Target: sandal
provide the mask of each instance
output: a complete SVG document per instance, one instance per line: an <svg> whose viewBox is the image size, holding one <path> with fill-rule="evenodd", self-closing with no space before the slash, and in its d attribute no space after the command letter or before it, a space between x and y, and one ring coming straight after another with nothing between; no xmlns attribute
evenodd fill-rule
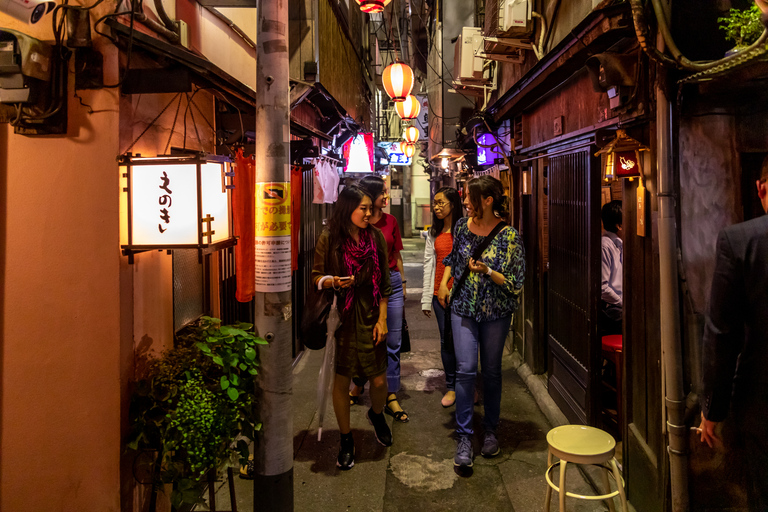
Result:
<svg viewBox="0 0 768 512"><path fill-rule="evenodd" d="M392 398L388 398L385 405L384 412L392 416L397 421L405 423L409 421L408 414L403 410L395 411L388 405L393 402L397 402L397 397L395 396Z"/></svg>

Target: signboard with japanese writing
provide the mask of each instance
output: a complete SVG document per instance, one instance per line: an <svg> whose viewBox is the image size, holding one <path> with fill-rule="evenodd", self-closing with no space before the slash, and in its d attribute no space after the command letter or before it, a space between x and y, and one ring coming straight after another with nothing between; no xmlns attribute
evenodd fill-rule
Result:
<svg viewBox="0 0 768 512"><path fill-rule="evenodd" d="M200 243L209 244L230 238L228 194L223 184L223 172L221 163L202 163L200 170L201 205L198 212L198 175L196 163L186 164L160 164L132 165L130 176L131 246L174 247L179 246L195 246ZM204 239L199 240L200 231Z"/></svg>
<svg viewBox="0 0 768 512"><path fill-rule="evenodd" d="M291 206L290 183L267 182L269 183L256 183L255 228L255 292L271 292L290 291L292 274L291 265Z"/></svg>
<svg viewBox="0 0 768 512"><path fill-rule="evenodd" d="M386 151L388 155L389 161L389 165L397 165L404 166L411 165L411 159L401 152L400 147L400 143L383 143L379 146L383 146Z"/></svg>

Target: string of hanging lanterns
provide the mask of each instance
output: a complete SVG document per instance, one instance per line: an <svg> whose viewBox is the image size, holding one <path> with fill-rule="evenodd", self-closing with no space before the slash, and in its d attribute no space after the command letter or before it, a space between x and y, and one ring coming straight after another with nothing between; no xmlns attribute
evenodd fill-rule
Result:
<svg viewBox="0 0 768 512"><path fill-rule="evenodd" d="M396 59L393 63L387 66L382 73L382 80L385 91L391 100L395 102L395 109L398 115L404 120L411 120L417 118L421 109L420 101L411 94L414 83L414 73L410 66ZM410 126L405 129L404 139L399 146L402 153L409 158L413 157L415 153L415 145L418 140L419 132L416 127ZM361 11L370 14L382 12L392 0L356 0L360 7Z"/></svg>

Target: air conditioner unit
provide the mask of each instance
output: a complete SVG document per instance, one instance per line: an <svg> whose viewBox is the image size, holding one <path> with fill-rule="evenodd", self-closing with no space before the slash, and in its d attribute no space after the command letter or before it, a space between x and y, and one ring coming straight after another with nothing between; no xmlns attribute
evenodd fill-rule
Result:
<svg viewBox="0 0 768 512"><path fill-rule="evenodd" d="M478 27L463 27L455 46L454 77L457 81L464 82L484 82L484 60L476 55L482 51L483 43L482 29Z"/></svg>
<svg viewBox="0 0 768 512"><path fill-rule="evenodd" d="M531 36L533 27L532 18L532 0L488 0L486 5L485 34L488 37L500 37L526 39Z"/></svg>
<svg viewBox="0 0 768 512"><path fill-rule="evenodd" d="M517 29L526 31L529 23L531 19L532 1L528 0L501 0L498 19L500 32L506 32L513 29Z"/></svg>

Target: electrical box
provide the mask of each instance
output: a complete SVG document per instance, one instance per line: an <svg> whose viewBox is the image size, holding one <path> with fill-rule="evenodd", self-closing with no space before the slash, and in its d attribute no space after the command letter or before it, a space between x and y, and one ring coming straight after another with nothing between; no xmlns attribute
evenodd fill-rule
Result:
<svg viewBox="0 0 768 512"><path fill-rule="evenodd" d="M501 0L499 12L499 31L506 32L511 29L526 29L531 19L532 2L529 0Z"/></svg>
<svg viewBox="0 0 768 512"><path fill-rule="evenodd" d="M460 35L456 43L455 50L454 73L457 80L463 82L480 82L484 81L484 59L476 55L482 51L483 43L482 29L479 27L463 27Z"/></svg>

